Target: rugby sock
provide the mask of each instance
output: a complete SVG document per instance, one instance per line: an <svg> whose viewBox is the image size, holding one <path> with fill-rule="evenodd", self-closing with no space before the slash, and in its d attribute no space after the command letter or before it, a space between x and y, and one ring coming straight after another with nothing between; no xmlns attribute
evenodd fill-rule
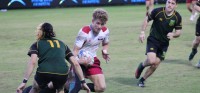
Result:
<svg viewBox="0 0 200 93"><path fill-rule="evenodd" d="M145 80L143 77L139 80L142 82L146 81Z"/></svg>
<svg viewBox="0 0 200 93"><path fill-rule="evenodd" d="M91 92L95 92L94 85L93 83L87 83L87 86L90 88Z"/></svg>
<svg viewBox="0 0 200 93"><path fill-rule="evenodd" d="M144 68L143 63L140 63L139 69L142 71L145 67Z"/></svg>
<svg viewBox="0 0 200 93"><path fill-rule="evenodd" d="M194 52L197 52L197 48L192 48L193 53Z"/></svg>
<svg viewBox="0 0 200 93"><path fill-rule="evenodd" d="M69 93L69 90L65 88L64 91L64 93Z"/></svg>

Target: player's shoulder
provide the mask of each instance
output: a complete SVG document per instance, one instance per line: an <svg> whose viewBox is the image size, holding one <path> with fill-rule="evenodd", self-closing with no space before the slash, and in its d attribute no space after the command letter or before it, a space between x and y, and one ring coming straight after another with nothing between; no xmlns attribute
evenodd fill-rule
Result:
<svg viewBox="0 0 200 93"><path fill-rule="evenodd" d="M179 12L177 11L173 11L175 12L175 16L178 16L176 17L181 18L181 16Z"/></svg>
<svg viewBox="0 0 200 93"><path fill-rule="evenodd" d="M101 28L103 32L109 31L107 30L109 29L105 26L104 26Z"/></svg>
<svg viewBox="0 0 200 93"><path fill-rule="evenodd" d="M91 30L90 26L83 26L81 29L81 31L87 34L91 31Z"/></svg>
<svg viewBox="0 0 200 93"><path fill-rule="evenodd" d="M156 8L152 11L156 12L160 12L164 11L164 7L159 7L157 8Z"/></svg>

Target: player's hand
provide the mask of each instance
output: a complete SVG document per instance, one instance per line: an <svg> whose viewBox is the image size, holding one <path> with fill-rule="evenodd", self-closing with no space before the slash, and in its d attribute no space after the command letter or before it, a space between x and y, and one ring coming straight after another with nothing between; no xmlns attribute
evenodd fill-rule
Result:
<svg viewBox="0 0 200 93"><path fill-rule="evenodd" d="M143 43L145 39L145 33L146 32L142 31L139 36L139 42Z"/></svg>
<svg viewBox="0 0 200 93"><path fill-rule="evenodd" d="M21 83L18 87L16 93L22 93L22 92L24 89L26 85L26 83Z"/></svg>
<svg viewBox="0 0 200 93"><path fill-rule="evenodd" d="M87 66L91 65L89 63L93 60L89 57L83 57L79 58L79 61L78 62L83 65L87 67Z"/></svg>
<svg viewBox="0 0 200 93"><path fill-rule="evenodd" d="M107 64L108 62L109 60L110 62L110 58L108 52L107 54L107 50L102 50L102 56L106 61Z"/></svg>
<svg viewBox="0 0 200 93"><path fill-rule="evenodd" d="M86 83L83 83L82 86L83 89L87 91L87 93L90 93L91 92L89 88Z"/></svg>
<svg viewBox="0 0 200 93"><path fill-rule="evenodd" d="M172 39L174 38L174 34L175 33L171 32L167 34L167 38L171 40Z"/></svg>

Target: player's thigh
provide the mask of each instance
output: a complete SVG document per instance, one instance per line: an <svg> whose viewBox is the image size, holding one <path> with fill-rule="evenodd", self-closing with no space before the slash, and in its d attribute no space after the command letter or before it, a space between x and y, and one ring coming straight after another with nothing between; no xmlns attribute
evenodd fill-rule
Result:
<svg viewBox="0 0 200 93"><path fill-rule="evenodd" d="M149 62L151 64L157 63L156 62L157 57L155 52L148 52L147 55L147 62Z"/></svg>
<svg viewBox="0 0 200 93"><path fill-rule="evenodd" d="M200 36L200 16L197 20L196 24L195 33L196 36Z"/></svg>
<svg viewBox="0 0 200 93"><path fill-rule="evenodd" d="M105 78L103 74L95 74L97 75L92 75L88 77L94 84L94 85L98 87L102 87L105 88L106 87Z"/></svg>
<svg viewBox="0 0 200 93"><path fill-rule="evenodd" d="M51 80L50 79L50 75L45 73L40 73L36 72L36 74L34 78L34 84L38 86L40 89L44 89Z"/></svg>
<svg viewBox="0 0 200 93"><path fill-rule="evenodd" d="M53 84L53 86L54 88L59 90L63 89L65 82L66 84L67 79L67 75L54 75L52 80Z"/></svg>
<svg viewBox="0 0 200 93"><path fill-rule="evenodd" d="M32 88L40 89L40 88L36 80L34 78Z"/></svg>
<svg viewBox="0 0 200 93"><path fill-rule="evenodd" d="M199 44L200 42L200 36L196 36L194 41L192 42Z"/></svg>

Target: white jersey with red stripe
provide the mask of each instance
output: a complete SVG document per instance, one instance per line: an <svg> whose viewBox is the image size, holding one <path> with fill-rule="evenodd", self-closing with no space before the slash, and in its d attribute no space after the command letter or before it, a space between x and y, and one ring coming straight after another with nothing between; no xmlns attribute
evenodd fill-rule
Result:
<svg viewBox="0 0 200 93"><path fill-rule="evenodd" d="M79 32L77 37L76 38L75 45L82 49L83 50L91 52L94 57L96 57L96 54L97 50L99 47L101 43L108 43L109 41L109 32L108 28L104 26L103 28L102 26L102 28L98 35L94 35L92 30L90 26L83 26L85 27L81 28Z"/></svg>

